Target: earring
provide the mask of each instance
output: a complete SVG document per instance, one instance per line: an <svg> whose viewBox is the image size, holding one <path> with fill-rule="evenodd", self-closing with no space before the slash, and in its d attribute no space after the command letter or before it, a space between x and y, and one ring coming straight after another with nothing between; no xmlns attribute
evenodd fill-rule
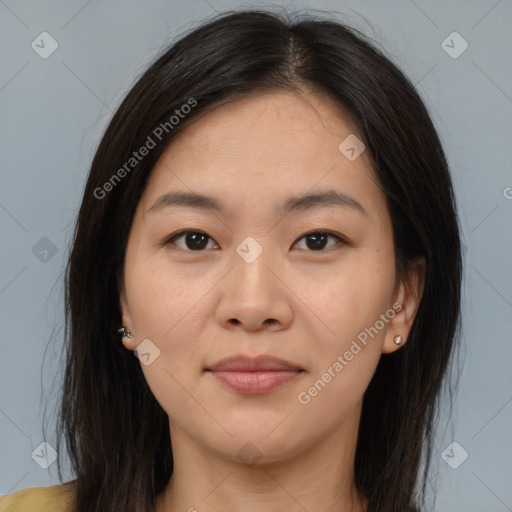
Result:
<svg viewBox="0 0 512 512"><path fill-rule="evenodd" d="M403 339L401 335L396 335L398 336L395 336L394 340L395 344L400 345L402 343Z"/></svg>
<svg viewBox="0 0 512 512"><path fill-rule="evenodd" d="M117 332L124 338L124 337L128 338L132 338L133 336L133 334L127 330L125 326L121 326L118 330Z"/></svg>

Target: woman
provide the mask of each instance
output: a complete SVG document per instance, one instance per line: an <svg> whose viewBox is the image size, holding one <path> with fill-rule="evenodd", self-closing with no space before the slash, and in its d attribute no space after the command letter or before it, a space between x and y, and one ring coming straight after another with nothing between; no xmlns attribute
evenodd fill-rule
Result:
<svg viewBox="0 0 512 512"><path fill-rule="evenodd" d="M67 297L68 352L58 437L64 435L77 480L54 487L22 490L0 500L0 510L98 511L333 511L370 512L423 510L439 395L459 331L461 260L458 221L449 170L438 135L422 101L406 77L360 33L334 21L311 17L291 20L261 10L222 14L192 31L164 52L136 83L114 115L94 157L80 209L66 277Z"/></svg>

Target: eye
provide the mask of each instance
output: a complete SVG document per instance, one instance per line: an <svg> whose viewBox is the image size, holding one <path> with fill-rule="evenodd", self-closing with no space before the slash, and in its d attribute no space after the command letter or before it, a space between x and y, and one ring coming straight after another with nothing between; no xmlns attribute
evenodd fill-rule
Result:
<svg viewBox="0 0 512 512"><path fill-rule="evenodd" d="M326 242L329 237L338 240L341 244L345 244L348 242L338 235L328 231L316 231L305 234L299 240L306 239L306 247L310 249L315 252L320 252L326 248L325 245ZM297 243L299 242L295 242L294 247Z"/></svg>
<svg viewBox="0 0 512 512"><path fill-rule="evenodd" d="M184 245L176 244L180 248L187 251L200 251L208 247L205 241L209 239L212 240L206 233L200 231L190 230L186 230L178 233L165 240L162 245L166 246L172 244L176 241L180 239L184 239Z"/></svg>
<svg viewBox="0 0 512 512"><path fill-rule="evenodd" d="M162 244L165 246L173 244L177 245L179 248L189 252L194 251L201 251L208 248L207 240L214 240L204 232L195 230L184 230L166 239ZM326 242L329 238L336 239L340 244L345 244L348 242L340 236L328 231L314 231L304 235L295 242L292 247L296 246L300 240L306 239L306 248L314 252L320 252L326 249ZM178 239L182 242L177 243Z"/></svg>

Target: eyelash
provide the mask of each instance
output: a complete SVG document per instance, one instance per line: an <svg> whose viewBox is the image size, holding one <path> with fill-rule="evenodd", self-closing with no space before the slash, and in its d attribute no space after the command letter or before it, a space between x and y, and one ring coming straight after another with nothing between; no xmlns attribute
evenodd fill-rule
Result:
<svg viewBox="0 0 512 512"><path fill-rule="evenodd" d="M339 235L327 230L319 230L317 231L313 231L306 233L300 237L294 242L294 246L302 239L312 235L326 235L334 238L338 240L339 244L343 245L347 245L349 242ZM179 238L191 233L196 234L204 235L211 240L214 240L204 232L197 230L188 230L183 230L169 237L162 242L161 246L168 246L172 244ZM306 249L307 252L316 253L327 252L328 250L333 248L334 246L327 249L321 249L317 251L309 250ZM191 253L196 252L204 252L206 249L194 251L189 249L181 249L187 252Z"/></svg>

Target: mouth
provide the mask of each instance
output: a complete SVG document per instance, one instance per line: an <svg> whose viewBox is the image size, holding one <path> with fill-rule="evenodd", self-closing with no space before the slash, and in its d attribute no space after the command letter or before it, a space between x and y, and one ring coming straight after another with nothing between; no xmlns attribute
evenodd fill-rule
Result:
<svg viewBox="0 0 512 512"><path fill-rule="evenodd" d="M205 372L209 373L222 384L235 391L240 393L252 395L267 393L292 381L305 373L305 370L293 363L280 359L269 356L263 356L253 357L242 355L221 360L213 366L205 368Z"/></svg>

